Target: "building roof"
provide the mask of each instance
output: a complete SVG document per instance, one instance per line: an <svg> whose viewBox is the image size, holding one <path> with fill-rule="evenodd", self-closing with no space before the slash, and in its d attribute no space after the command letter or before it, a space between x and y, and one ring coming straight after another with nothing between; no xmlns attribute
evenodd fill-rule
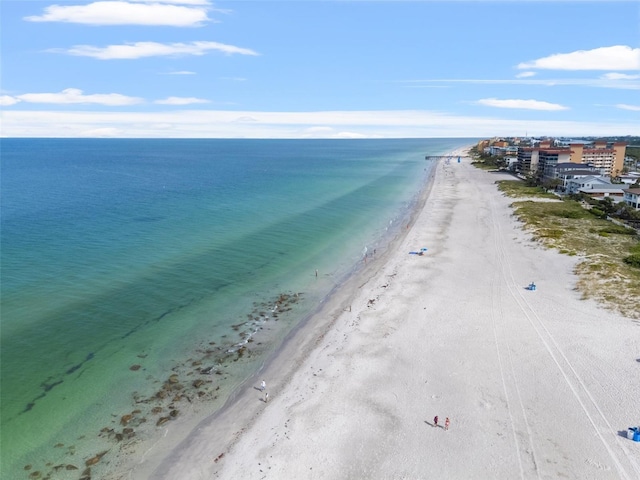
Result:
<svg viewBox="0 0 640 480"><path fill-rule="evenodd" d="M593 176L594 176L594 171L592 170L574 170L567 173L573 175Z"/></svg>
<svg viewBox="0 0 640 480"><path fill-rule="evenodd" d="M578 189L578 191L584 193L588 194L599 193L617 193L622 194L628 190L621 187L617 185L603 185L596 188L588 188L586 187Z"/></svg>
<svg viewBox="0 0 640 480"><path fill-rule="evenodd" d="M600 186L612 185L611 181L605 177L598 177L593 175L585 177L578 179L570 179L568 183L598 183L603 184ZM618 185L627 185L625 184L615 184Z"/></svg>

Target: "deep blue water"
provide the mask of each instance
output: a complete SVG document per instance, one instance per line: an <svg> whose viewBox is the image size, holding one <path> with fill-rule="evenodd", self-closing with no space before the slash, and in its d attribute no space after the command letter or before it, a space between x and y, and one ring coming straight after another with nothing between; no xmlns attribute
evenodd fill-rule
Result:
<svg viewBox="0 0 640 480"><path fill-rule="evenodd" d="M1 139L1 151L1 421L3 478L26 478L36 467L46 473L48 463L75 461L80 464L101 443L115 441L97 433L132 408L133 400L151 406L150 398L173 372L186 373L204 364L225 366L216 380L223 389L200 391L202 401L220 402L274 350L283 336L309 313L361 259L397 227L412 206L433 165L423 158L474 143L471 139L334 140L181 140ZM275 319L269 308L280 301L279 325L267 335L260 333L266 321Z"/></svg>

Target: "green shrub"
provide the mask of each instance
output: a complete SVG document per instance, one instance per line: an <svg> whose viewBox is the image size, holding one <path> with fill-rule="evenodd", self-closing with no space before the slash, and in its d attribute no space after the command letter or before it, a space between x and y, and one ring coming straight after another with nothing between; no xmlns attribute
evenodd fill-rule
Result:
<svg viewBox="0 0 640 480"><path fill-rule="evenodd" d="M557 229L542 229L538 232L540 236L546 238L552 238L557 239L563 236L564 233L563 230Z"/></svg>
<svg viewBox="0 0 640 480"><path fill-rule="evenodd" d="M635 253L631 255L625 258L624 257L624 262L632 267L636 268L640 268L640 253Z"/></svg>
<svg viewBox="0 0 640 480"><path fill-rule="evenodd" d="M631 235L635 235L638 233L633 229L613 224L600 229L599 230L600 234L605 233L612 234Z"/></svg>
<svg viewBox="0 0 640 480"><path fill-rule="evenodd" d="M550 210L548 214L555 216L565 218L575 219L584 218L585 214L583 212L572 209L560 209L556 210ZM593 210L598 210L593 208L591 211L593 214Z"/></svg>
<svg viewBox="0 0 640 480"><path fill-rule="evenodd" d="M600 218L604 217L606 215L605 212L599 209L594 207L588 211L593 215Z"/></svg>

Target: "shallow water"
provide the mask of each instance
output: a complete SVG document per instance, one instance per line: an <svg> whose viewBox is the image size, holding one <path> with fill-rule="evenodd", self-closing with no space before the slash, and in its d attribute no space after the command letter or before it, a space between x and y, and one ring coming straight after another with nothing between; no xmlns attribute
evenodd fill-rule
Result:
<svg viewBox="0 0 640 480"><path fill-rule="evenodd" d="M280 341L368 254L383 243L409 213L432 167L424 155L437 155L474 142L468 139L343 140L152 140L2 139L2 327L1 332L2 406L2 478L26 478L35 471L78 478L86 460L133 435L152 436L157 422L194 410L196 404L218 405L278 347ZM81 467L79 471L65 469L67 464ZM211 367L212 373L203 376L201 369Z"/></svg>

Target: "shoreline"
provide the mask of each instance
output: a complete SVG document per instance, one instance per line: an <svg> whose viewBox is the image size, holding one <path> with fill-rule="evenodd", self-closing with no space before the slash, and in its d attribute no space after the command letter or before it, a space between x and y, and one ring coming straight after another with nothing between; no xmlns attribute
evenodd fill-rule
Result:
<svg viewBox="0 0 640 480"><path fill-rule="evenodd" d="M180 479L221 478L430 478L436 471L442 478L593 478L630 480L640 475L640 447L622 435L640 420L640 382L637 374L640 337L632 320L606 310L593 301L579 299L573 270L578 258L564 256L533 241L513 215L508 198L501 196L493 182L500 174L486 174L465 162L439 166L410 226L377 260L344 284L337 293L322 305L314 317L286 340L276 357L251 380L267 380L268 404L248 381L222 410L200 423L177 445L150 453L148 461L126 478ZM434 415L453 420L447 433L433 426ZM424 257L408 255L407 251L429 247ZM524 287L534 280L539 290L531 293Z"/></svg>
<svg viewBox="0 0 640 480"><path fill-rule="evenodd" d="M228 438L235 442L237 423L246 427L254 422L260 412L262 405L252 407L245 397L252 392L261 393L254 390L260 383L261 378L277 378L288 369L287 379L295 373L296 367L291 365L291 358L304 358L314 348L312 343L317 343L333 326L341 313L347 309L353 290L358 290L383 268L391 255L411 230L402 226L406 222L413 224L422 211L434 184L438 162L428 172L423 183L402 219L403 223L376 240L377 254L367 254L368 260L363 263L359 262L337 282L335 286L307 316L285 336L278 348L273 351L258 370L234 389L221 407L203 419L201 415L197 416L200 420L194 422L194 418L180 419L165 430L164 436L148 449L141 458L125 456L110 463L110 473L105 477L110 479L133 478L160 478L166 469L165 464L171 464L171 455L193 449L192 443L199 443L194 437L201 430L215 430L214 438L228 439L220 442L221 453L230 445ZM289 380L268 382L268 387L281 387ZM469 150L468 146L443 155L460 155ZM176 436L182 440L162 445L168 436ZM332 320L316 321L328 315ZM206 440L207 445L211 446L211 441Z"/></svg>

